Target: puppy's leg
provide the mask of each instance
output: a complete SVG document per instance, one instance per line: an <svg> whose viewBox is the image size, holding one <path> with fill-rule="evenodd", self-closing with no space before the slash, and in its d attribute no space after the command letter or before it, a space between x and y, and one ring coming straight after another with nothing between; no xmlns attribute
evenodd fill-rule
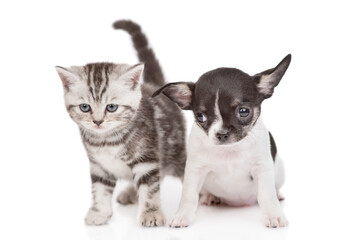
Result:
<svg viewBox="0 0 341 240"><path fill-rule="evenodd" d="M141 226L151 227L156 226L160 226L165 224L165 218L163 213L161 209L160 198L160 178L159 167L158 163L141 163L134 166L132 170L134 174L134 181L138 190L138 221Z"/></svg>
<svg viewBox="0 0 341 240"><path fill-rule="evenodd" d="M182 195L179 208L176 214L173 218L170 223L170 227L186 227L194 221L199 200L199 194L207 174L207 172L197 169L193 165L192 167L191 161L187 161L186 165L184 182L183 186Z"/></svg>
<svg viewBox="0 0 341 240"><path fill-rule="evenodd" d="M100 177L96 175L92 174L91 176L92 182L92 205L89 209L85 218L86 224L91 225L99 225L106 224L110 219L112 215L112 197L114 188L116 184L116 179L111 178L111 179Z"/></svg>
<svg viewBox="0 0 341 240"><path fill-rule="evenodd" d="M123 205L133 204L137 202L137 192L135 186L131 183L129 183L125 190L124 190L119 194L117 198L117 202Z"/></svg>
<svg viewBox="0 0 341 240"><path fill-rule="evenodd" d="M275 186L275 182L274 169L270 167L265 168L261 167L257 170L258 186L258 202L263 213L264 222L267 227L284 227L288 225L288 222L281 208L277 195L276 187Z"/></svg>
<svg viewBox="0 0 341 240"><path fill-rule="evenodd" d="M282 159L280 158L278 154L276 155L275 164L275 183L277 192L277 196L280 202L281 201L285 199L284 195L280 192L280 189L284 183L285 179L285 171Z"/></svg>

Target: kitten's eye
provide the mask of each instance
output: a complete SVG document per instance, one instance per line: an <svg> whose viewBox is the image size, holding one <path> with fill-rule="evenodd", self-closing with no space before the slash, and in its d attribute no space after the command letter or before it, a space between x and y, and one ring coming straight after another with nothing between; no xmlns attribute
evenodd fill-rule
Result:
<svg viewBox="0 0 341 240"><path fill-rule="evenodd" d="M202 123L207 121L207 120L206 116L202 113L197 113L196 116L198 121Z"/></svg>
<svg viewBox="0 0 341 240"><path fill-rule="evenodd" d="M90 105L86 104L80 104L79 106L81 110L81 111L85 112L89 112L91 109Z"/></svg>
<svg viewBox="0 0 341 240"><path fill-rule="evenodd" d="M241 117L245 117L249 116L250 112L250 109L243 107L239 109L239 116Z"/></svg>
<svg viewBox="0 0 341 240"><path fill-rule="evenodd" d="M106 110L109 112L115 112L117 110L118 106L119 105L113 104L109 104L106 106Z"/></svg>

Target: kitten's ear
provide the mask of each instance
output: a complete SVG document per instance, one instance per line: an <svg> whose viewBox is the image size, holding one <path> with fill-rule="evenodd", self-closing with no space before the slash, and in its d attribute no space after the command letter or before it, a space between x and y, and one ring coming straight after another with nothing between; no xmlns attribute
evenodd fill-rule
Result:
<svg viewBox="0 0 341 240"><path fill-rule="evenodd" d="M79 80L79 77L69 69L63 67L57 66L55 67L57 72L58 73L61 80L65 89L68 90L69 90L70 85Z"/></svg>
<svg viewBox="0 0 341 240"><path fill-rule="evenodd" d="M261 94L264 99L271 97L274 91L274 89L279 83L286 71L291 61L291 54L289 54L274 68L265 71L257 74L253 76L256 82L259 93Z"/></svg>
<svg viewBox="0 0 341 240"><path fill-rule="evenodd" d="M137 86L139 86L141 83L141 79L144 68L144 63L141 63L134 65L129 68L128 69L121 77L131 89L131 90L135 90Z"/></svg>
<svg viewBox="0 0 341 240"><path fill-rule="evenodd" d="M194 92L195 84L191 82L177 82L175 83L170 83L165 85L156 91L152 96L153 98L161 93L162 93L167 96L167 97L178 105L181 109L186 110L191 110L192 104L192 100Z"/></svg>

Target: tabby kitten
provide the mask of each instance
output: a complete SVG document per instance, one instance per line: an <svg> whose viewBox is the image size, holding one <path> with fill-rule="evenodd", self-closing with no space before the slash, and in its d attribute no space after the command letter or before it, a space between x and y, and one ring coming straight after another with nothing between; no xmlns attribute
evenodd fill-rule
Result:
<svg viewBox="0 0 341 240"><path fill-rule="evenodd" d="M118 196L117 201L122 204L129 204L138 201L138 221L141 226L157 226L165 224L165 218L160 206L160 181L166 175L171 175L183 178L186 155L185 150L185 134L184 119L178 107L166 97L160 98L151 98L152 93L164 84L164 78L159 64L152 50L148 45L146 37L141 31L140 26L133 22L123 20L115 22L114 27L118 29L124 29L131 35L140 60L143 64L129 65L125 64L99 63L88 64L84 66L73 66L69 68L55 67L64 85L64 95L66 108L70 116L79 126L82 138L90 163L93 202L85 218L85 222L90 225L99 225L107 223L112 215L112 197L117 179L127 179L130 183L129 187ZM142 72L144 81L142 84Z"/></svg>

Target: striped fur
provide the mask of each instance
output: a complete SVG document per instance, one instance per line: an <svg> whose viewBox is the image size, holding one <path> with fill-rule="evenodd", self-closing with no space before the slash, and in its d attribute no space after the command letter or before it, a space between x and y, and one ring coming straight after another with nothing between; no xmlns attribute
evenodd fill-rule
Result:
<svg viewBox="0 0 341 240"><path fill-rule="evenodd" d="M171 175L183 178L186 155L185 150L185 130L183 117L177 106L165 97L155 99L151 98L152 93L164 82L162 72L153 52L147 45L147 41L137 24L129 21L120 21L114 26L127 30L133 37L134 43L141 61L145 61L145 67L141 64L134 65L106 63L95 63L67 68L56 67L64 86L64 95L66 108L70 116L79 126L82 139L90 161L93 201L85 220L87 224L96 225L107 223L112 215L111 198L117 179L124 179L131 182L130 187L119 196L118 201L124 204L132 203L138 193L139 210L138 221L142 226L157 226L165 223L165 219L160 206L160 181L166 175ZM116 112L109 112L105 110L108 104L118 104ZM88 104L91 108L89 112L82 112L79 106L81 104ZM104 121L98 127L93 121ZM144 82L142 85L142 73L144 73ZM143 44L138 42L143 40Z"/></svg>

